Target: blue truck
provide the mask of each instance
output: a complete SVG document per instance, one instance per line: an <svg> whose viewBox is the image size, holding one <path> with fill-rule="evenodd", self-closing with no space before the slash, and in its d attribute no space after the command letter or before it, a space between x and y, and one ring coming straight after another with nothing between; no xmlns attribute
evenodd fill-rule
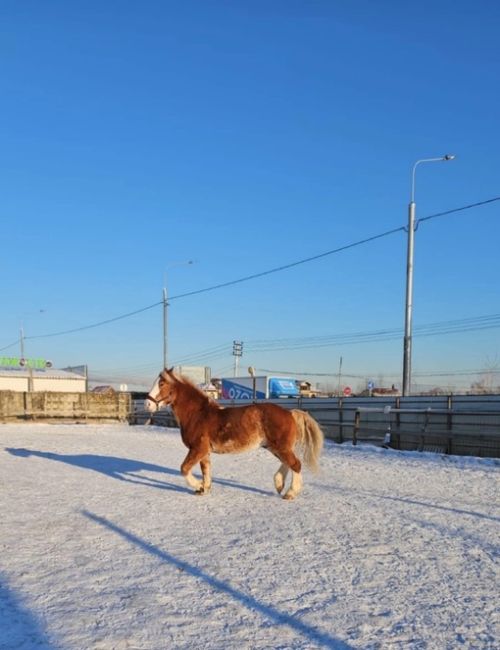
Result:
<svg viewBox="0 0 500 650"><path fill-rule="evenodd" d="M222 399L255 399L268 399L280 398L299 397L300 393L297 382L294 378L277 376L266 375L253 377L249 376L241 377L221 378Z"/></svg>

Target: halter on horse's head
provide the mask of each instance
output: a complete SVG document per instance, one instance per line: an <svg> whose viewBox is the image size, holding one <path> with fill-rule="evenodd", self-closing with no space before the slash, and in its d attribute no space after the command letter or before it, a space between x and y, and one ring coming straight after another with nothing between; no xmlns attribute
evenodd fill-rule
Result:
<svg viewBox="0 0 500 650"><path fill-rule="evenodd" d="M169 369L164 369L159 375L150 391L146 397L145 407L148 411L153 412L157 411L162 404L166 405L170 405L174 399L176 393L175 389L176 379L173 373L173 368Z"/></svg>

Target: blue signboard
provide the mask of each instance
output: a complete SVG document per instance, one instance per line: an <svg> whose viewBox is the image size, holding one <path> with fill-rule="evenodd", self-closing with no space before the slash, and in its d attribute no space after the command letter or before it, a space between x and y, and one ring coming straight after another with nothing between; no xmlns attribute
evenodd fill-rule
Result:
<svg viewBox="0 0 500 650"><path fill-rule="evenodd" d="M253 399L253 387L249 387L227 379L222 379L222 397L225 399ZM255 396L260 399L265 399L266 397L265 393L257 390Z"/></svg>

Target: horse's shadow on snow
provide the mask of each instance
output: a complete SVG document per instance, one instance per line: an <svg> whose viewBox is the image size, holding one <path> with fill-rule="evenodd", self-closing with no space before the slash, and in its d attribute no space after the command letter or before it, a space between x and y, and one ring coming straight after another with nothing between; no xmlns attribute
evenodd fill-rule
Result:
<svg viewBox="0 0 500 650"><path fill-rule="evenodd" d="M8 584L6 577L0 573L0 628L2 632L2 638L0 642L0 648L27 648L28 638L32 644L32 648L42 648L46 650L55 649L59 646L50 638L43 621L32 612L28 608L21 597L17 595L14 588Z"/></svg>
<svg viewBox="0 0 500 650"><path fill-rule="evenodd" d="M92 454L78 454L74 455L40 451L21 448L4 448L7 452L14 456L27 458L32 456L57 461L85 469L95 471L116 479L145 486L185 493L194 493L189 488L173 483L155 478L141 472L154 472L160 474L178 477L180 481L184 480L179 470L133 459ZM274 493L254 487L244 485L228 479L221 479L213 478L213 483L242 490L269 496Z"/></svg>
<svg viewBox="0 0 500 650"><path fill-rule="evenodd" d="M193 565L157 547L105 518L88 511L82 509L81 514L95 523L113 532L145 552L178 569L196 580L206 584L215 591L225 594L251 611L257 612L265 618L278 625L287 626L313 643L317 646L324 647L334 650L351 650L352 646L303 621L297 616L282 612L272 605L268 605L245 593L233 587L228 583L206 572L198 566Z"/></svg>

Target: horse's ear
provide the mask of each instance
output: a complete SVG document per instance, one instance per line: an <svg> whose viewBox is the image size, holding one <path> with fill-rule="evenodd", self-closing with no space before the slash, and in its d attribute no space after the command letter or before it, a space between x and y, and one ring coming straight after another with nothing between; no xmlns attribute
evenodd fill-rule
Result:
<svg viewBox="0 0 500 650"><path fill-rule="evenodd" d="M175 380L175 376L173 373L173 367L169 369L165 368L160 374L163 379L168 382L173 382L171 381Z"/></svg>

